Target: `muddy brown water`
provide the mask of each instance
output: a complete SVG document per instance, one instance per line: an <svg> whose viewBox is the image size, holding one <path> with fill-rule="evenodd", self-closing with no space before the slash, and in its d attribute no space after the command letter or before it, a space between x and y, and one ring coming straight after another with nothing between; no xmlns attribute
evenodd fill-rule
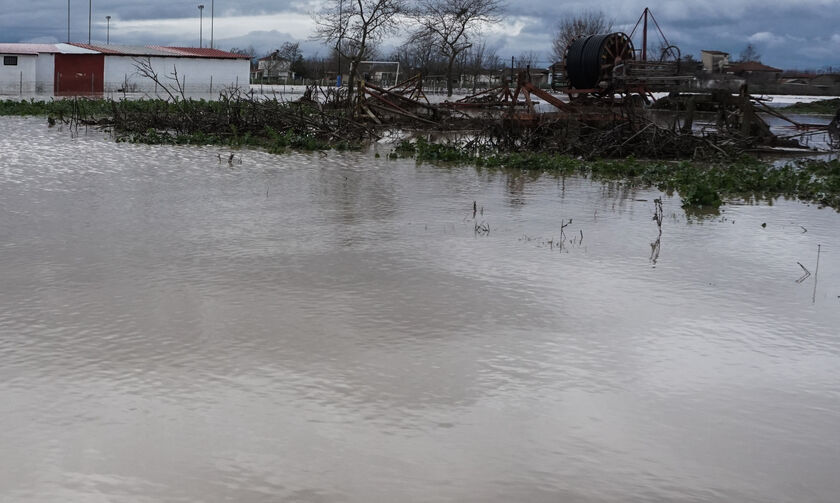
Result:
<svg viewBox="0 0 840 503"><path fill-rule="evenodd" d="M526 501L835 502L840 487L840 214L793 201L726 205L719 216L686 216L678 197L574 177L481 171L375 158L371 153L271 155L254 151L237 152L231 165L223 148L118 145L102 133L48 129L41 119L1 118L0 131L0 501L121 501L488 502ZM665 197L659 260L651 262L651 244L658 236L653 199ZM813 274L800 283L800 262ZM818 243L822 251L814 290Z"/></svg>

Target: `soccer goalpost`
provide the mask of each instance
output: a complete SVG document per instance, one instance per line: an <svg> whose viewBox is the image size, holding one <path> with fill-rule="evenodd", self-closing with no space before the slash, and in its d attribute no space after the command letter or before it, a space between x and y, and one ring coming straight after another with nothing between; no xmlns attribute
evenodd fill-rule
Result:
<svg viewBox="0 0 840 503"><path fill-rule="evenodd" d="M399 84L399 69L400 63L397 61L360 61L359 64L360 65L359 72L362 76L366 75L365 68L361 65L369 65L367 68L368 71L373 68L374 65L395 65L396 67L394 81L393 85Z"/></svg>

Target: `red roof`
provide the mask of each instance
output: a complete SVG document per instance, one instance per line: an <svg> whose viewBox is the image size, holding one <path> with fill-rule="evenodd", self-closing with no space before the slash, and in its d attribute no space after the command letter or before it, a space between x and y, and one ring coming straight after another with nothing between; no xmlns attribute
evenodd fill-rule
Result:
<svg viewBox="0 0 840 503"><path fill-rule="evenodd" d="M236 54L216 49L184 47L169 47L152 45L148 46L114 45L99 45L79 43L72 43L71 45L105 54L129 56L140 56L183 57L189 57L223 59L251 59L246 55Z"/></svg>
<svg viewBox="0 0 840 503"><path fill-rule="evenodd" d="M187 47L141 46L119 45L100 45L80 43L60 44L34 44L0 43L0 53L24 55L36 55L40 53L63 53L75 47L85 50L77 52L91 51L95 53L110 55L164 57L184 57L218 59L251 59L248 55L238 54L216 49Z"/></svg>
<svg viewBox="0 0 840 503"><path fill-rule="evenodd" d="M759 62L749 61L747 62L735 63L728 66L727 71L732 73L747 72L782 72L783 70L765 65Z"/></svg>
<svg viewBox="0 0 840 503"><path fill-rule="evenodd" d="M811 79L817 76L816 74L812 73L803 72L789 71L785 71L782 76L783 78L796 79Z"/></svg>
<svg viewBox="0 0 840 503"><path fill-rule="evenodd" d="M181 54L185 56L189 56L206 58L227 59L250 59L250 56L246 55L233 53L216 49L188 47L169 47L161 47L166 50L170 50Z"/></svg>
<svg viewBox="0 0 840 503"><path fill-rule="evenodd" d="M111 49L106 46L101 46L90 44L72 42L68 45L71 45L90 50L99 52L105 54L111 54L118 55L123 53L119 51Z"/></svg>

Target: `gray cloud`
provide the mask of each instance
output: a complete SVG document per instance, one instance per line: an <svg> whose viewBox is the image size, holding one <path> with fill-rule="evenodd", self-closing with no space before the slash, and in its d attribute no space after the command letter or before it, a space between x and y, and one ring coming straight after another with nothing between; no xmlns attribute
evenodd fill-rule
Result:
<svg viewBox="0 0 840 503"><path fill-rule="evenodd" d="M753 43L762 55L765 63L786 68L816 68L829 65L840 68L840 0L706 0L690 2L669 2L657 7L654 12L667 36L686 53L698 54L701 49L719 49L737 54L749 43ZM105 39L104 16L112 15L112 41L119 43L146 44L197 44L199 1L206 5L205 14L209 15L210 0L193 1L151 0L133 3L115 0L94 0L94 22L92 38L100 41ZM614 19L617 27L630 31L648 0L600 0L578 1L536 0L509 4L507 17L521 20L522 30L489 36L501 55L507 57L526 51L536 51L548 61L551 35L556 22L564 16L585 9L601 9ZM62 41L66 39L67 4L59 0L33 0L26 2L0 0L0 41ZM306 40L305 30L292 29L280 19L277 26L241 27L235 33L216 31L217 45L221 47L254 45L259 51L266 51L289 39ZM286 13L306 14L317 8L317 4L293 0L257 0L236 2L216 0L217 20L239 16ZM71 0L71 40L87 41L88 1ZM156 30L153 24L130 30L120 29L128 24L151 20L180 20L182 30ZM305 47L309 53L327 51L307 41ZM210 25L205 18L205 34Z"/></svg>

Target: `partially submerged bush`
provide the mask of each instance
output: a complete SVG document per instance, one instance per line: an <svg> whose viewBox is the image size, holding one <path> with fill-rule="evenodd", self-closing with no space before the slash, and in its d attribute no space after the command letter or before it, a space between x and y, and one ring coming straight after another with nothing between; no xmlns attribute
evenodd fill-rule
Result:
<svg viewBox="0 0 840 503"><path fill-rule="evenodd" d="M792 197L840 210L840 161L796 160L779 167L745 155L734 161L708 163L689 161L670 162L660 161L644 161L633 158L590 161L565 155L535 152L493 153L455 142L433 144L421 139L413 142L404 141L395 150L395 157L415 157L418 161L437 162L452 162L487 167L517 170L532 170L557 173L562 175L579 174L597 179L622 180L632 184L658 187L664 191L677 190L685 207L718 208L725 198L770 198L782 196Z"/></svg>

